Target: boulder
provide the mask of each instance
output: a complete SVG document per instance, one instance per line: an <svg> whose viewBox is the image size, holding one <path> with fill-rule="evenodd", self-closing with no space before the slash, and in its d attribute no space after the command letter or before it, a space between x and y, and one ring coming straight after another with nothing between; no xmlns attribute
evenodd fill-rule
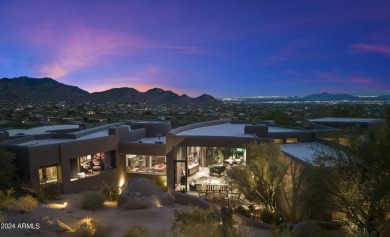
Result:
<svg viewBox="0 0 390 237"><path fill-rule="evenodd" d="M118 207L121 207L127 209L143 209L155 206L155 207L166 206L173 206L174 202L174 198L168 193L163 191L150 180L145 178L136 178L128 180L123 186L121 194L119 196L117 202Z"/></svg>
<svg viewBox="0 0 390 237"><path fill-rule="evenodd" d="M73 230L68 226L62 222L57 219L48 217L49 216L46 216L42 217L43 222L44 221L43 225L47 231L48 230L52 232L59 233L69 231Z"/></svg>
<svg viewBox="0 0 390 237"><path fill-rule="evenodd" d="M293 236L294 237L304 236L307 237L317 237L321 236L322 230L318 223L314 221L304 221L295 225L291 232Z"/></svg>

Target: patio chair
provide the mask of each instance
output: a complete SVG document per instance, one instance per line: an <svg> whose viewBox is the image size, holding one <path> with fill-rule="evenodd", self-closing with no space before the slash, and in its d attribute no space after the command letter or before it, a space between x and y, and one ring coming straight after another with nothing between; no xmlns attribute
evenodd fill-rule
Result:
<svg viewBox="0 0 390 237"><path fill-rule="evenodd" d="M198 193L199 199L206 200L207 200L207 193L204 191L199 191Z"/></svg>

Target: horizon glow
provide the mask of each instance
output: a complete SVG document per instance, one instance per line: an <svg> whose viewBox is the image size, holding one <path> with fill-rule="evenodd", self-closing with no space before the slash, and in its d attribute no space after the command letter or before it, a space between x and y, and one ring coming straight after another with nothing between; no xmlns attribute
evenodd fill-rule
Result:
<svg viewBox="0 0 390 237"><path fill-rule="evenodd" d="M92 93L118 87L132 87L142 92L156 87L195 97L205 93L218 97L261 96L297 96L323 92L343 93L390 90L390 2L385 0L371 2L362 0L318 1L299 0L295 1L202 1L135 1L115 0L111 1L95 0L72 1L64 0L38 0L33 3L28 0L2 0L0 6L0 77L50 77L62 83L77 86Z"/></svg>

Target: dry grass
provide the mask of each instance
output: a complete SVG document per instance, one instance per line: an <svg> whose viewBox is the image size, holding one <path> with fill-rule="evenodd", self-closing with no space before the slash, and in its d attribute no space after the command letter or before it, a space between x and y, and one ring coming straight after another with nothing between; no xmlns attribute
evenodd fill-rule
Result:
<svg viewBox="0 0 390 237"><path fill-rule="evenodd" d="M79 222L76 231L76 236L81 237L98 237L109 236L107 227L100 221L97 220L89 217L86 217Z"/></svg>
<svg viewBox="0 0 390 237"><path fill-rule="evenodd" d="M37 204L37 199L29 195L25 195L27 196L23 196L17 199L12 200L9 204L8 207L9 210L12 211L16 212L25 213L31 212L36 208Z"/></svg>
<svg viewBox="0 0 390 237"><path fill-rule="evenodd" d="M83 193L81 199L81 208L85 210L100 210L104 208L104 198L102 194L98 192L85 192L87 193Z"/></svg>
<svg viewBox="0 0 390 237"><path fill-rule="evenodd" d="M0 223L4 223L6 219L6 218L1 212L0 214Z"/></svg>

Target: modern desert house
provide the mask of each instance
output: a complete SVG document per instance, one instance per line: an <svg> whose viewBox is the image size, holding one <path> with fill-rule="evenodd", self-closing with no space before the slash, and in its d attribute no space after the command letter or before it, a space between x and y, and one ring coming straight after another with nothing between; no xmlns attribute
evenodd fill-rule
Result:
<svg viewBox="0 0 390 237"><path fill-rule="evenodd" d="M214 176L220 178L226 167L243 164L250 158L246 155L245 145L249 142L255 140L280 144L281 149L284 154L299 163L309 162L313 155L313 147L321 146L320 139L326 137L332 136L342 128L348 125L380 122L381 120L325 118L305 121L306 128L299 128L278 126L265 123L235 123L228 119L203 122L172 129L170 122L165 120L145 121L133 121L123 122L94 127L89 127L85 125L66 125L48 126L31 129L14 129L0 131L2 144L15 153L18 170L20 177L29 181L44 184L56 184L63 194L95 189L101 182L112 183L127 177L143 177L152 178L161 177L167 180L167 184L179 190L185 191L200 189L200 180L210 182Z"/></svg>

